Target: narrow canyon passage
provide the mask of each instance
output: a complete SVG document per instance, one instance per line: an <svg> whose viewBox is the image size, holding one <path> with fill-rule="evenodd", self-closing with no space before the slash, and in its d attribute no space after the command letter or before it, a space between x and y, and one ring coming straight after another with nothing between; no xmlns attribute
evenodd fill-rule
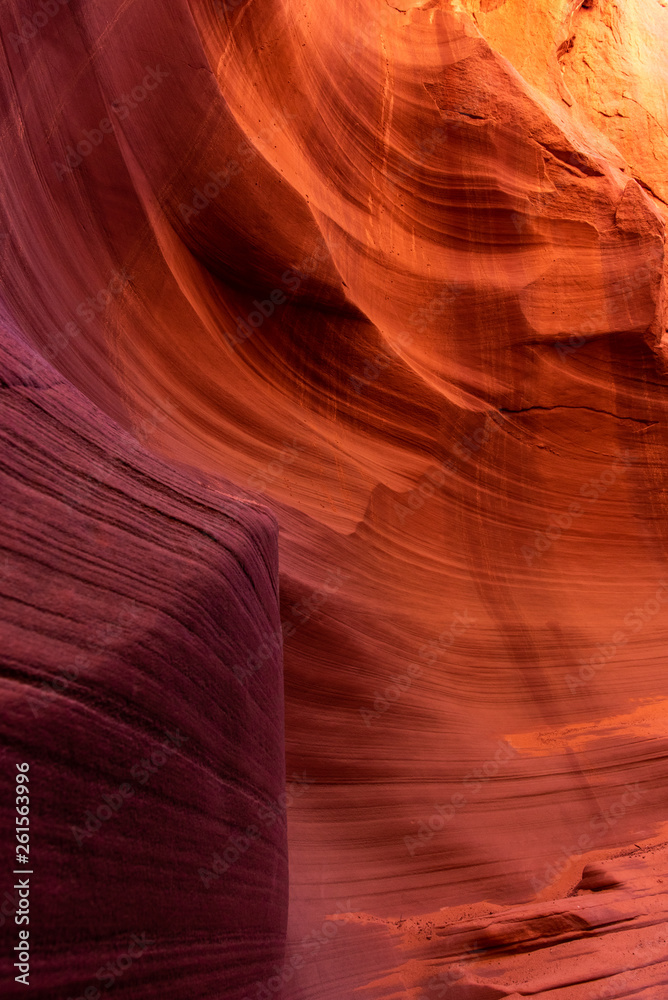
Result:
<svg viewBox="0 0 668 1000"><path fill-rule="evenodd" d="M168 725L185 735L177 796L166 769L137 791L143 818L135 833L129 804L97 834L89 865L56 797L43 814L57 817L56 833L42 833L86 900L66 948L93 947L93 958L34 959L38 996L78 997L133 930L159 942L113 988L134 995L247 1000L555 998L668 997L665 930L667 526L665 266L668 6L659 1L444 0L393 5L383 0L209 0L46 1L39 19L26 0L9 0L0 15L3 38L1 234L4 431L3 621L16 631L2 675L8 767L27 744L43 772L75 782L70 817L115 794L123 775ZM64 662L37 618L60 614L61 642L86 647L78 626L114 615L122 594L144 608L102 644L110 655L57 691ZM131 927L126 857L141 836L142 927ZM115 737L119 697L129 740L110 772L105 761ZM96 745L87 712L110 722L109 747ZM60 938L45 906L41 931L53 951ZM34 720L21 691L28 684L45 704ZM106 920L85 930L100 891ZM39 455L50 455L55 485L40 478ZM103 890L90 887L96 869L115 872ZM55 734L76 752L58 758ZM56 915L66 898L50 884ZM17 595L38 617L15 611ZM73 577L70 545L82 563Z"/></svg>

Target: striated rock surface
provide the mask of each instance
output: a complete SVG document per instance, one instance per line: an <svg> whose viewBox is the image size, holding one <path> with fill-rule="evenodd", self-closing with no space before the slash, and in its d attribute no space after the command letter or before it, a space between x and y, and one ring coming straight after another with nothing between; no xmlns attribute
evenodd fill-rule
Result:
<svg viewBox="0 0 668 1000"><path fill-rule="evenodd" d="M7 60L3 71L2 288L10 319L88 398L169 460L224 479L238 498L270 505L280 523L281 613L271 632L283 636L291 898L286 954L271 972L246 976L248 1000L350 998L546 996L660 998L665 990L661 845L666 839L666 371L665 262L668 8L660 1L445 0L391 5L383 0L248 0L65 4L40 27L25 0L9 0L0 14ZM236 665L237 697L270 697L276 644L263 633ZM443 980L465 952L473 956L460 979ZM233 996L219 978L210 995Z"/></svg>
<svg viewBox="0 0 668 1000"><path fill-rule="evenodd" d="M0 479L4 521L0 538L0 603L2 623L2 901L0 919L3 996L72 997L98 998L111 989L138 997L243 996L248 976L266 977L283 953L287 904L287 853L285 839L282 669L276 646L263 666L263 683L240 688L233 669L278 623L276 525L267 509L227 497L153 458L5 328L0 338ZM29 835L29 848L16 849L14 790L18 764L28 763ZM20 929L29 932L30 977L18 983L12 963Z"/></svg>

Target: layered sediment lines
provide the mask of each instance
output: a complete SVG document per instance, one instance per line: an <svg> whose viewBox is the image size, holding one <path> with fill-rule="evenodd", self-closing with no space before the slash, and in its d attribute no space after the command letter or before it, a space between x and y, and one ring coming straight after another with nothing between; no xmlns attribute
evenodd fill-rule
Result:
<svg viewBox="0 0 668 1000"><path fill-rule="evenodd" d="M244 996L248 977L264 978L284 951L288 885L283 762L283 688L280 652L272 650L263 667L263 686L252 695L240 687L232 669L278 621L276 523L267 508L222 496L149 455L136 439L117 427L17 336L5 329L0 344L0 478L3 508L0 563L2 634L2 818L7 866L0 915L5 952L2 963L3 993L19 998L27 985L38 997L99 996L114 986L136 996ZM18 764L27 780L18 833L29 832L28 846L15 849L15 782ZM27 932L29 962L12 969L20 929Z"/></svg>
<svg viewBox="0 0 668 1000"><path fill-rule="evenodd" d="M633 22L635 3L496 3L269 2L65 6L33 34L16 34L31 11L15 0L0 15L8 40L4 82L3 287L9 317L64 376L153 450L244 500L267 504L280 522L281 615L234 664L239 697L266 698L279 632L284 638L291 902L285 978L295 998L421 996L431 975L451 964L454 951L412 953L392 922L428 920L445 907L511 907L494 940L514 944L508 920L561 922L584 866L625 851L654 849L664 835L666 758L664 666L668 585L666 561L665 55L668 9L652 1ZM452 997L544 995L559 984L520 987L524 958L491 980L452 983ZM572 1000L594 997L594 974L583 958ZM604 956L613 936L594 922L587 932ZM631 938L616 937L619 962L635 969ZM583 951L560 940L565 970ZM274 990L258 975L247 996Z"/></svg>

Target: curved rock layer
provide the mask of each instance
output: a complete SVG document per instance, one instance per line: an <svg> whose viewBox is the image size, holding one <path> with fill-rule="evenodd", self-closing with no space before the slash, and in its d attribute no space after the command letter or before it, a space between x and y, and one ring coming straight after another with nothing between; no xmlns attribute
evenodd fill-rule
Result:
<svg viewBox="0 0 668 1000"><path fill-rule="evenodd" d="M278 622L276 523L267 509L215 493L149 455L135 439L117 427L7 329L0 339L0 424L3 521L0 549L0 602L2 622L2 763L3 892L1 910L3 996L23 997L26 985L37 997L100 997L113 987L137 997L229 996L241 1000L249 975L265 978L283 954L287 912L287 854L284 799L282 669L276 646L264 666L262 686L243 689L232 670ZM24 823L17 830L28 847L16 847L15 778L19 772ZM20 932L28 930L28 961L12 967Z"/></svg>
<svg viewBox="0 0 668 1000"><path fill-rule="evenodd" d="M449 968L458 944L418 952L391 927L411 918L450 937L461 907L513 907L489 932L499 947L585 925L588 944L570 944L548 980L520 956L493 980L449 983L454 997L542 996L563 986L569 1000L596 996L598 973L581 956L595 938L607 976L638 967L633 937L613 936L596 913L578 924L571 897L584 866L628 850L655 850L665 821L666 413L664 257L668 8L659 0L616 2L440 0L394 7L384 0L247 0L64 4L40 25L25 0L9 0L0 17L7 38L3 93L3 289L11 319L92 401L172 460L226 479L239 497L270 504L281 525L281 618L236 665L239 685L262 696L277 634L284 635L291 898L288 962L247 990L253 1000L285 990L296 998L420 996L435 969ZM657 950L644 963L656 967L653 997L663 976ZM611 997L628 995L628 979L610 983Z"/></svg>

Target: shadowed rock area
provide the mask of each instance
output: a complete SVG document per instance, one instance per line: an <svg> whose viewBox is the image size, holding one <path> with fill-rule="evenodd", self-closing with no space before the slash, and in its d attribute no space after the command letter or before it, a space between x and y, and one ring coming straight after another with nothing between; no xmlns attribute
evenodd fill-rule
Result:
<svg viewBox="0 0 668 1000"><path fill-rule="evenodd" d="M140 997L227 996L241 999L249 974L263 978L283 953L287 900L287 853L285 839L282 669L277 651L263 665L263 685L241 688L232 670L278 623L276 523L266 508L234 500L155 459L5 328L0 339L0 425L3 520L0 555L0 602L2 622L2 763L3 893L1 913L3 996L24 996L8 957L18 940L22 871L29 872L29 931L32 955L29 988L38 997L103 996L110 989ZM14 856L14 775L18 763L29 762L29 865Z"/></svg>

